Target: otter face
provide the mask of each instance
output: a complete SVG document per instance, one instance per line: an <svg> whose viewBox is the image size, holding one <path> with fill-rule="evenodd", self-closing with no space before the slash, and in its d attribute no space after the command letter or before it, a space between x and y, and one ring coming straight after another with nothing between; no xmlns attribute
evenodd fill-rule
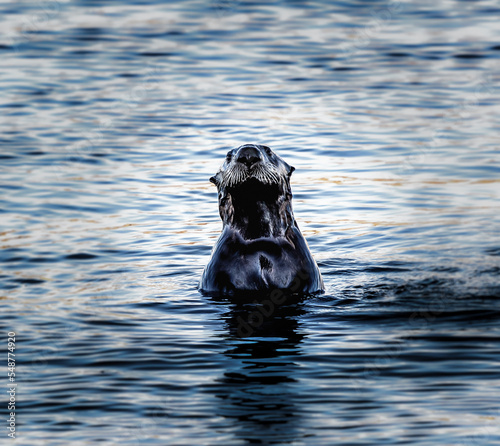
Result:
<svg viewBox="0 0 500 446"><path fill-rule="evenodd" d="M219 190L235 188L244 184L251 180L256 181L264 185L282 185L289 184L289 178L295 168L289 165L268 147L261 145L246 144L230 151L229 151L223 164L215 176L209 180L216 185Z"/></svg>

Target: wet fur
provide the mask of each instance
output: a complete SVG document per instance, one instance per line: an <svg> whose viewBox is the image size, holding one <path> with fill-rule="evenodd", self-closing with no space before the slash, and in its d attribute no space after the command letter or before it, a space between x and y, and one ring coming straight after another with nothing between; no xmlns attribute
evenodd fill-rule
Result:
<svg viewBox="0 0 500 446"><path fill-rule="evenodd" d="M318 268L300 231L293 216L290 177L294 169L266 146L245 145L229 152L221 168L211 180L218 188L219 211L223 224L223 230L212 252L212 256L203 273L199 288L205 294L233 294L246 291L271 291L276 289L308 294L323 291L323 283ZM247 166L238 161L238 156L248 147L259 153L260 160L251 166Z"/></svg>

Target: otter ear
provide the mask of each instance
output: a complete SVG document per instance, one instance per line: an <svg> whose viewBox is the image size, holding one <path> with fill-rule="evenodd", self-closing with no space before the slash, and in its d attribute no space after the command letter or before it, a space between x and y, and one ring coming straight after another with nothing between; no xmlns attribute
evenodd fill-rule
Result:
<svg viewBox="0 0 500 446"><path fill-rule="evenodd" d="M294 168L296 167L291 166L287 166L289 167L288 174L289 178L296 169Z"/></svg>
<svg viewBox="0 0 500 446"><path fill-rule="evenodd" d="M217 178L214 176L210 178L209 181L214 184L217 185Z"/></svg>

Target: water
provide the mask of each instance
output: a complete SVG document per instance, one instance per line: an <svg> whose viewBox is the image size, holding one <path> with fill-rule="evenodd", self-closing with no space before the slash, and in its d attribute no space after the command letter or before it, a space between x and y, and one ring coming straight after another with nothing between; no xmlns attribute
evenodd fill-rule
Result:
<svg viewBox="0 0 500 446"><path fill-rule="evenodd" d="M496 1L342 2L152 1L56 1L0 3L1 231L1 332L16 331L16 429L18 445L116 444L201 445L289 444L298 445L491 445L500 443L500 329L500 173L499 160L500 47L499 8ZM227 299L200 296L195 287L221 228L214 186L207 181L216 171L228 149L247 143L267 144L297 169L292 178L295 216L323 273L326 294L288 302L271 309ZM267 312L255 329L244 324L255 311ZM10 442L4 422L1 444Z"/></svg>

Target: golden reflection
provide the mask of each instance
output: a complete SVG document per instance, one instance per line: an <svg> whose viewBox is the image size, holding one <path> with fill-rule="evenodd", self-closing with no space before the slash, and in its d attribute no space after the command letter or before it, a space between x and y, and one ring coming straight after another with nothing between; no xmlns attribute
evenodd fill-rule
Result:
<svg viewBox="0 0 500 446"><path fill-rule="evenodd" d="M474 184L487 184L496 183L500 183L500 179L481 179L479 180L473 181Z"/></svg>

